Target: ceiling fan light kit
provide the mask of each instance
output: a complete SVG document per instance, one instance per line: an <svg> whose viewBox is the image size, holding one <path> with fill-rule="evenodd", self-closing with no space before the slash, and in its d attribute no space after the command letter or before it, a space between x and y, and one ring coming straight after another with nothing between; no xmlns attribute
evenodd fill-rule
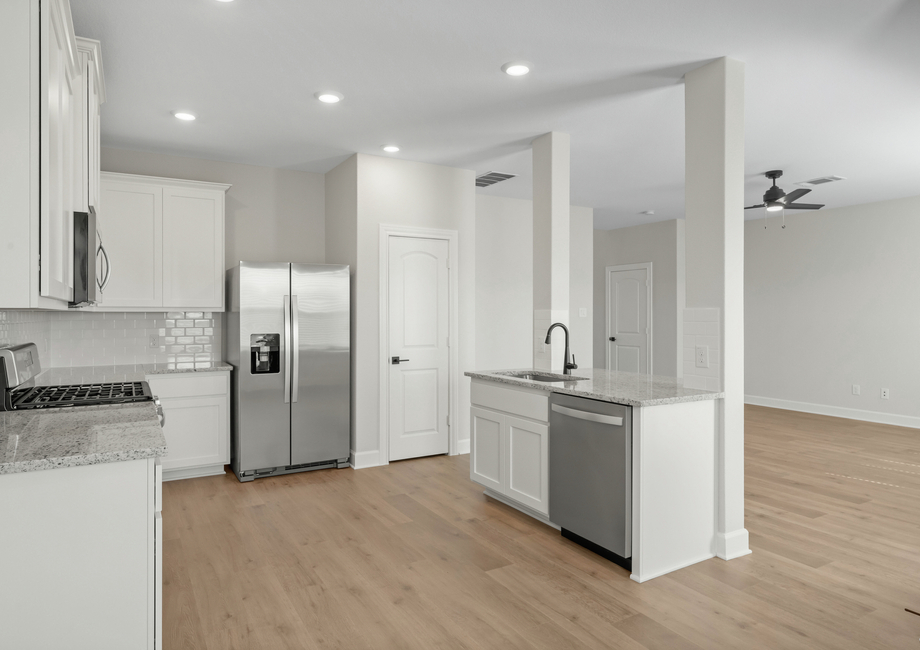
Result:
<svg viewBox="0 0 920 650"><path fill-rule="evenodd" d="M797 189L787 194L786 192L776 185L776 179L783 175L783 170L772 170L765 173L765 177L772 181L772 186L763 194L763 203L745 207L745 209L764 208L765 229L767 213L774 212L781 212L783 219L782 229L785 229L785 210L789 209L802 210L816 210L822 208L825 204L813 204L797 203L796 201L812 190L810 189Z"/></svg>

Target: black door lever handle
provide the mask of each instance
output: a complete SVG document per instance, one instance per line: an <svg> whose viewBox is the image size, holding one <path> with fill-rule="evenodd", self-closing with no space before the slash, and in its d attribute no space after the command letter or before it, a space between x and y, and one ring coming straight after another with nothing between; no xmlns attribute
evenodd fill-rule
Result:
<svg viewBox="0 0 920 650"><path fill-rule="evenodd" d="M616 337L609 337L609 341L616 341Z"/></svg>
<svg viewBox="0 0 920 650"><path fill-rule="evenodd" d="M397 365L401 363L402 362L407 362L411 360L409 359L402 359L398 356L395 356L391 357L391 364L393 365Z"/></svg>

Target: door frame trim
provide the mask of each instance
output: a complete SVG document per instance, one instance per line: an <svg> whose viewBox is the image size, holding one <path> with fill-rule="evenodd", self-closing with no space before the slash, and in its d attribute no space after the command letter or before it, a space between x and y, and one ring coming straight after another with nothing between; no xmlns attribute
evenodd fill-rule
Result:
<svg viewBox="0 0 920 650"><path fill-rule="evenodd" d="M389 465L389 368L386 362L389 338L389 239L394 236L412 238L446 240L449 248L448 253L449 327L448 410L450 419L448 455L459 454L457 408L459 404L460 369L459 358L459 278L458 265L459 261L458 232L454 230L435 229L388 224L379 224L379 345L378 349L379 377L378 411L379 415L379 465Z"/></svg>
<svg viewBox="0 0 920 650"><path fill-rule="evenodd" d="M637 270L643 269L647 271L647 311L648 333L647 360L648 376L653 374L652 358L653 336L652 302L653 298L653 262L637 263L605 266L605 330L604 334L605 352L605 363L609 371L610 363L609 343L610 321L610 272Z"/></svg>

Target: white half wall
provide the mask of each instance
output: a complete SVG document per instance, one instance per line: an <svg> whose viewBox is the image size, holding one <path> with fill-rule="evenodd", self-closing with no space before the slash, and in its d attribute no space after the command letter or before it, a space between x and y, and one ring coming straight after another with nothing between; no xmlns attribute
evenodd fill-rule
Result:
<svg viewBox="0 0 920 650"><path fill-rule="evenodd" d="M786 215L786 229L782 229L778 219L749 221L745 225L745 381L747 401L751 403L920 428L920 376L916 368L920 353L920 270L920 196L847 207ZM890 390L889 400L881 399L881 388ZM860 395L853 395L853 384L860 386Z"/></svg>
<svg viewBox="0 0 920 650"><path fill-rule="evenodd" d="M652 359L653 375L683 377L683 320L682 311L684 304L684 220L670 220L611 230L598 230L594 232L593 291L594 313L593 323L594 368L606 368L606 266L651 262L653 271L652 302Z"/></svg>

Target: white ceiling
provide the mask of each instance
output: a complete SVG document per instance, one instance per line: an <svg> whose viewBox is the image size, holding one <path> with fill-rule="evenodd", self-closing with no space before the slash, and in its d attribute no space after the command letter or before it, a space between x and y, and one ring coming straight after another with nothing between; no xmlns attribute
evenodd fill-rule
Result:
<svg viewBox="0 0 920 650"><path fill-rule="evenodd" d="M848 180L816 189L803 200L833 207L920 194L920 0L564 0L326 0L154 0L71 0L77 34L102 41L108 100L103 109L103 145L324 173L355 152L383 155L381 144L398 143L402 159L521 175L479 193L523 198L531 197L530 141L548 130L572 134L572 203L595 208L595 227L612 228L683 216L683 73L726 54L746 62L746 201L758 204L769 182L760 174L775 167L786 171L780 186L832 173ZM531 75L514 79L500 72L500 65L520 58L534 63ZM320 104L313 94L329 88L346 97L339 105ZM195 123L180 123L170 112L187 108L200 116Z"/></svg>

